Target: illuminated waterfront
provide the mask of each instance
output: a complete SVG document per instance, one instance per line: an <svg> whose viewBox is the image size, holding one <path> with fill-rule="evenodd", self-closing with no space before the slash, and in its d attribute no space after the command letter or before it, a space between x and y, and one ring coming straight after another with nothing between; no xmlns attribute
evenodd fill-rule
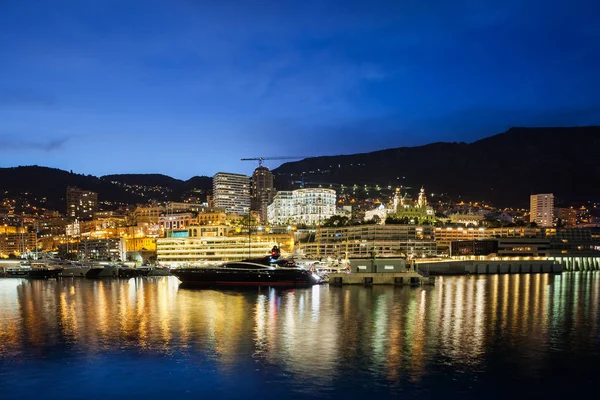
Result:
<svg viewBox="0 0 600 400"><path fill-rule="evenodd" d="M317 286L296 291L252 290L242 292L182 289L175 278L146 278L96 281L86 280L33 281L0 278L0 391L3 399L34 397L43 386L43 398L129 398L133 397L214 398L352 398L405 396L434 397L454 395L470 398L502 398L506 396L560 398L574 392L591 391L600 358L600 276L598 272L559 274L505 275L440 278L435 287L412 288L383 286L370 288Z"/></svg>

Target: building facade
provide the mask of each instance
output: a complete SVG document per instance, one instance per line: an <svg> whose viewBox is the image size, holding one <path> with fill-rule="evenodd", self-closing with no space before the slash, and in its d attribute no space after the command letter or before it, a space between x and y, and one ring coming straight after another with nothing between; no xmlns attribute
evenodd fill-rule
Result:
<svg viewBox="0 0 600 400"><path fill-rule="evenodd" d="M213 178L213 196L212 201L214 207L224 209L226 213L234 213L240 215L248 215L250 208L250 179L247 175L219 172Z"/></svg>
<svg viewBox="0 0 600 400"><path fill-rule="evenodd" d="M432 226L402 225L358 225L345 227L325 227L317 230L314 234L310 233L306 241L299 240L297 247L309 257L363 258L394 257L418 258L437 255L437 248L433 234Z"/></svg>
<svg viewBox="0 0 600 400"><path fill-rule="evenodd" d="M268 222L274 225L297 224L305 224L311 226L317 225L336 214L336 193L334 189L314 188L306 188L292 191L283 191L276 194L273 202L268 206Z"/></svg>
<svg viewBox="0 0 600 400"><path fill-rule="evenodd" d="M577 210L572 208L557 208L557 218L561 220L562 226L567 227L575 227L577 224Z"/></svg>
<svg viewBox="0 0 600 400"><path fill-rule="evenodd" d="M530 196L530 222L534 222L541 227L551 227L554 223L554 195L550 192L545 194L534 194Z"/></svg>
<svg viewBox="0 0 600 400"><path fill-rule="evenodd" d="M0 233L0 258L7 257L12 254L17 256L34 250L36 247L36 237L35 232L23 232L17 233Z"/></svg>
<svg viewBox="0 0 600 400"><path fill-rule="evenodd" d="M272 248L279 243L272 240L267 236L256 236L250 238L250 243L248 236L236 236L232 237L197 237L175 238L174 237L157 239L157 260L160 264L174 266L178 265L211 262L216 263L226 261L237 261L247 258L262 257L269 254Z"/></svg>
<svg viewBox="0 0 600 400"><path fill-rule="evenodd" d="M269 170L269 169L263 166L260 166L255 169L251 179L251 209L258 212L262 224L266 223L268 219L268 206L273 202L274 192L274 180L273 175Z"/></svg>
<svg viewBox="0 0 600 400"><path fill-rule="evenodd" d="M66 193L67 211L67 216L74 219L92 219L97 210L98 202L98 193L73 187L68 187Z"/></svg>

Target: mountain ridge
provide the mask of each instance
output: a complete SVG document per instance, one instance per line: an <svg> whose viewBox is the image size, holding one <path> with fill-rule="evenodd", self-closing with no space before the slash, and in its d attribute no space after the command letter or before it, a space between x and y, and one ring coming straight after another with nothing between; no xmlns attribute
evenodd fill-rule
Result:
<svg viewBox="0 0 600 400"><path fill-rule="evenodd" d="M298 180L328 184L426 187L427 193L444 193L454 200L477 201L489 201L500 207L527 206L531 193L552 192L565 201L600 200L600 188L594 183L600 181L600 158L596 149L600 149L600 126L582 127L548 127L530 128L514 127L504 132L471 142L435 142L420 146L391 148L363 153L313 157L285 163L273 170L276 186L279 190L297 187ZM130 186L157 187L166 189L152 192L157 200L181 201L187 195L205 199L212 189L212 177L194 176L185 181L162 174L112 174L99 177L34 165L16 167L0 168L0 193L5 197L25 192L46 199L46 206L63 211L67 185L76 186L99 193L99 200L132 204L146 202L153 198L138 193Z"/></svg>

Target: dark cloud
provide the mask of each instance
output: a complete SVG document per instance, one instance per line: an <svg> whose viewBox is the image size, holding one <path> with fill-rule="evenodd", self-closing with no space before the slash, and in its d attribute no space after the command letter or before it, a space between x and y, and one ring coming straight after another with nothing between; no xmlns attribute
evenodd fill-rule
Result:
<svg viewBox="0 0 600 400"><path fill-rule="evenodd" d="M70 139L66 137L50 139L45 141L34 141L17 138L15 134L14 136L4 135L0 137L0 151L11 151L15 150L22 151L32 150L50 152L63 149L64 145Z"/></svg>

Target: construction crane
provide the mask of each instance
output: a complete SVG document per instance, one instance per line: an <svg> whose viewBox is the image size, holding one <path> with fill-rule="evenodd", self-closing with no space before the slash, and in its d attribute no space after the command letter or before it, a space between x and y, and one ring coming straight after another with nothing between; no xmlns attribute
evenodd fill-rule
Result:
<svg viewBox="0 0 600 400"><path fill-rule="evenodd" d="M323 186L327 186L331 187L336 186L340 186L340 184L327 182L309 182L304 180L304 176L302 176L300 181L292 181L293 184L299 184L301 189L304 189L306 184L309 184Z"/></svg>
<svg viewBox="0 0 600 400"><path fill-rule="evenodd" d="M263 157L245 158L241 158L241 161L258 161L259 167L263 167L263 161L268 160L287 160L300 159L309 158L305 156L299 156L291 157L293 156L289 156L287 157Z"/></svg>

